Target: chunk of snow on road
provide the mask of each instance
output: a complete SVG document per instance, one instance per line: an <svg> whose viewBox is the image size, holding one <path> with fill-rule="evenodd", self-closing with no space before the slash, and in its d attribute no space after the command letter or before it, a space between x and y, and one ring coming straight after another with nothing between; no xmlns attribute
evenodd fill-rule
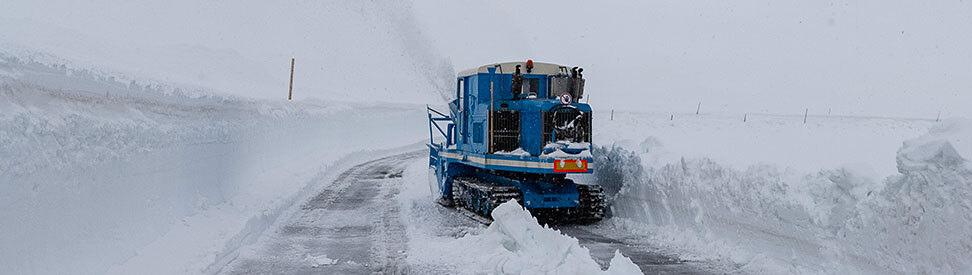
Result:
<svg viewBox="0 0 972 275"><path fill-rule="evenodd" d="M324 266L332 265L337 263L337 260L328 258L327 255L324 255L314 256L310 254L307 254L304 260L311 263L311 267L316 268Z"/></svg>
<svg viewBox="0 0 972 275"><path fill-rule="evenodd" d="M606 273L611 274L641 274L642 272L640 268L635 264L634 264L630 258L623 256L621 252L615 249L615 254L609 263L609 267Z"/></svg>
<svg viewBox="0 0 972 275"><path fill-rule="evenodd" d="M492 213L493 221L484 234L465 237L459 240L476 244L468 247L478 247L486 249L480 255L488 259L482 268L483 272L499 274L641 274L640 268L618 252L612 260L608 270L602 270L590 255L589 249L579 245L578 240L542 225L514 200L499 205Z"/></svg>

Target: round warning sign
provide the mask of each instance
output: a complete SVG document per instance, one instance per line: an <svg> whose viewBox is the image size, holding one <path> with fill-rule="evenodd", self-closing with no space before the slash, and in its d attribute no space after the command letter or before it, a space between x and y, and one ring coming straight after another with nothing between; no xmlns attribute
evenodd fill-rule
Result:
<svg viewBox="0 0 972 275"><path fill-rule="evenodd" d="M564 93L566 94L561 94L559 97L561 103L564 104L569 104L572 102L572 98L570 94Z"/></svg>

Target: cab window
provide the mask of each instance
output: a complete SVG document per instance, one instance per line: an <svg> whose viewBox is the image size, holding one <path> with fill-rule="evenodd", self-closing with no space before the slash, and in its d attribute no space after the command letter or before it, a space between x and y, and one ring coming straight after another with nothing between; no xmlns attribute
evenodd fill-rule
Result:
<svg viewBox="0 0 972 275"><path fill-rule="evenodd" d="M539 96L539 79L537 78L524 78L523 80L522 89L523 93L524 93L529 96L535 96L533 97Z"/></svg>

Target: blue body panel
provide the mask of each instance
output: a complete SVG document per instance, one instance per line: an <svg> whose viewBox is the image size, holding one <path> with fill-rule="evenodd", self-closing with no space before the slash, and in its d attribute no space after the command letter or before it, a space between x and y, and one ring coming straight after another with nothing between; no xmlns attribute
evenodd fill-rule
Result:
<svg viewBox="0 0 972 275"><path fill-rule="evenodd" d="M527 209L546 208L571 208L579 206L579 194L572 181L555 184L532 182L528 182L520 185L520 189L523 195L524 205Z"/></svg>
<svg viewBox="0 0 972 275"><path fill-rule="evenodd" d="M525 92L515 99L511 91L512 72L496 72L494 68L488 68L488 72L462 76L457 79L456 99L449 104L449 116L430 109L430 131L437 129L447 139L441 144L430 144L430 166L435 168L438 184L437 188L444 199L451 199L452 180L457 177L474 177L498 184L518 187L523 196L523 205L529 209L548 208L575 208L579 206L579 194L572 180L561 177L543 177L543 175L575 173L592 173L594 163L589 154L554 158L543 157L544 146L550 141L544 139L543 114L557 108L572 108L582 112L592 112L589 105L577 102L563 104L548 94L548 74L523 74L523 79L537 79L538 88L536 98L527 98ZM528 154L489 153L489 115L491 110L502 111L515 111L519 113L519 146ZM576 162L584 161L586 169L564 172L554 168L565 160ZM513 179L496 175L495 171L532 174L539 176ZM445 128L439 126L436 121L450 121ZM541 179L557 181L547 182Z"/></svg>
<svg viewBox="0 0 972 275"><path fill-rule="evenodd" d="M493 84L493 97L492 106L493 110L508 110L520 112L521 122L521 147L532 155L539 155L546 141L543 140L542 112L564 106L557 99L547 98L546 81L539 81L539 97L528 100L522 93L519 99L514 100L508 84L512 79L512 74L486 73L480 73L476 75L461 77L457 91L457 99L452 103L458 106L458 114L452 113L453 124L458 125L457 139L449 144L456 144L456 149L460 151L485 154L487 150L489 119L488 112L491 108L490 93L491 79ZM589 104L575 103L565 104L584 112L592 112ZM546 79L546 75L525 74L523 78L533 78Z"/></svg>

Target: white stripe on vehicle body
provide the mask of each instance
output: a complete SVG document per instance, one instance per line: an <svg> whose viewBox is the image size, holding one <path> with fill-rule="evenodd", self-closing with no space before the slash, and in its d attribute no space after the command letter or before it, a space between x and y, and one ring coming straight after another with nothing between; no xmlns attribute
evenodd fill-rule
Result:
<svg viewBox="0 0 972 275"><path fill-rule="evenodd" d="M462 161L465 156L465 160L475 163L485 165L493 165L524 168L543 169L554 169L554 162L529 161L496 159L491 159L475 156L467 156L462 154L445 152L439 152L439 156ZM593 163L588 162L588 170L593 169Z"/></svg>

